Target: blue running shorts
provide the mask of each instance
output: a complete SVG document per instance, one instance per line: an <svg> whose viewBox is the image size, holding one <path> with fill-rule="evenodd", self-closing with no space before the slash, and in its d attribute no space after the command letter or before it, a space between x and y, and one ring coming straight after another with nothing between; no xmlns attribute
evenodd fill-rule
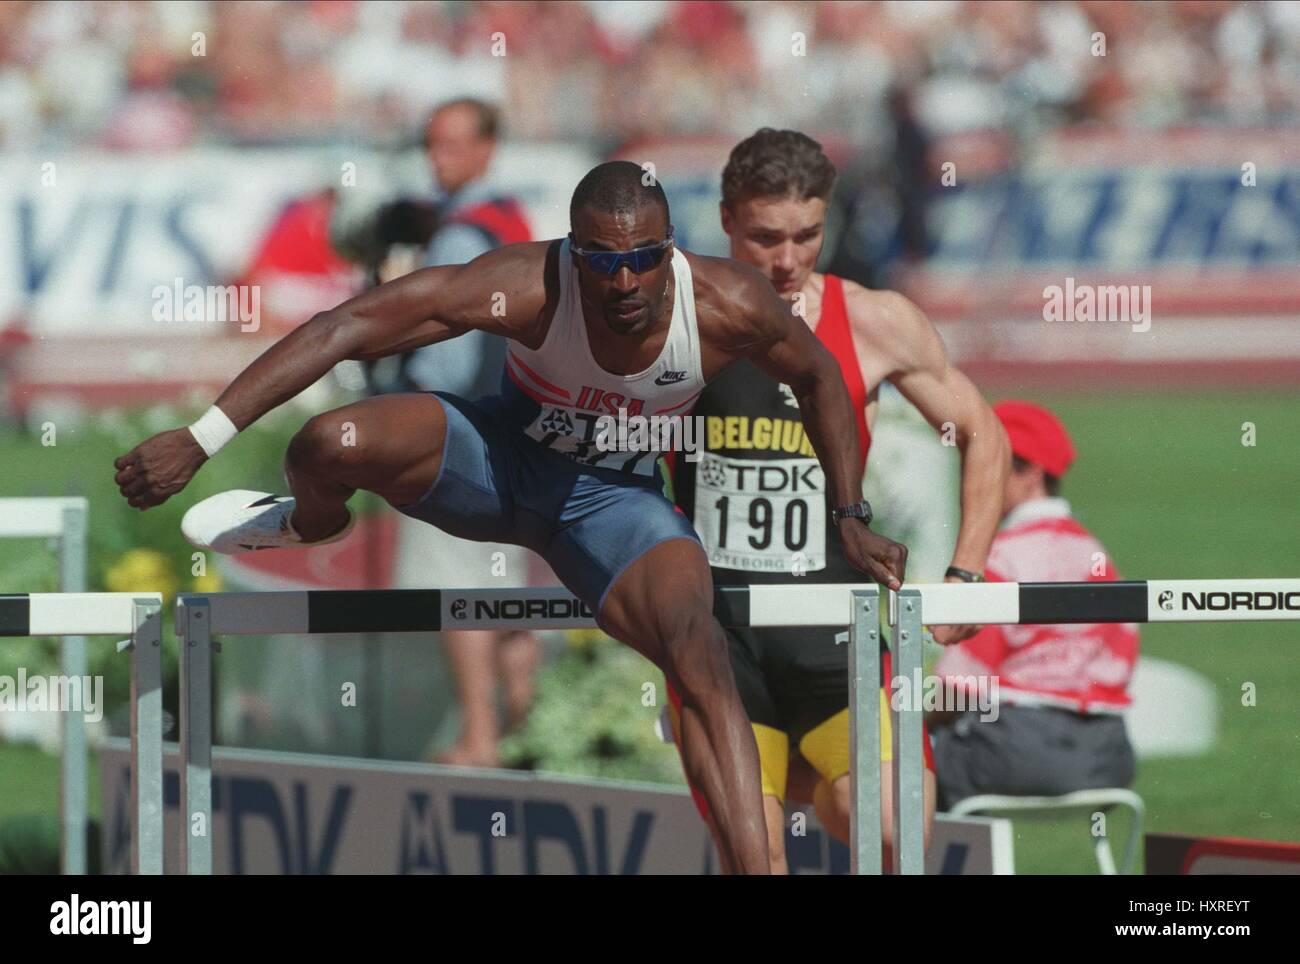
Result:
<svg viewBox="0 0 1300 964"><path fill-rule="evenodd" d="M441 403L446 416L446 437L440 473L426 494L417 502L396 508L403 513L463 539L521 545L541 555L564 585L598 615L609 588L629 565L659 543L681 537L699 542L692 524L662 493L660 480L581 464L549 450L494 415L495 408L506 403L499 395L470 401L446 392L429 392Z"/></svg>

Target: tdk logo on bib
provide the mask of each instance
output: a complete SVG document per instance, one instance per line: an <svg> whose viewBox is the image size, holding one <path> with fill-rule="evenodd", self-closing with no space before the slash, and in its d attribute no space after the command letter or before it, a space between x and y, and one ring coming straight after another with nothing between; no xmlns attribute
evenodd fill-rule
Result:
<svg viewBox="0 0 1300 964"><path fill-rule="evenodd" d="M785 461L751 461L717 458L708 458L701 472L701 480L707 485L715 487L728 487L739 493L824 493L824 472L816 461L795 460Z"/></svg>

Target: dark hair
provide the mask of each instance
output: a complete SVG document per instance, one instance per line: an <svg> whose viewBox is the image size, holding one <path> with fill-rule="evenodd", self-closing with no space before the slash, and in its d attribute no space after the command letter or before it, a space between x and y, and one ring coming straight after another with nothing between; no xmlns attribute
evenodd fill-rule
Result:
<svg viewBox="0 0 1300 964"><path fill-rule="evenodd" d="M801 200L816 198L828 200L836 177L835 167L823 152L819 143L802 133L791 130L777 130L765 127L738 144L732 151L722 174L721 185L723 202L729 207L745 197L782 197L793 196Z"/></svg>
<svg viewBox="0 0 1300 964"><path fill-rule="evenodd" d="M1058 496L1060 489L1060 477L1052 475L1044 470L1044 482L1046 490L1049 496ZM1019 472L1024 471L1034 464L1027 461L1018 456L1013 455L1013 469Z"/></svg>
<svg viewBox="0 0 1300 964"><path fill-rule="evenodd" d="M476 98L464 97L446 101L438 105L429 115L429 120L442 111L453 108L467 108L474 112L478 134L479 138L497 140L501 134L502 123L499 109L494 105Z"/></svg>
<svg viewBox="0 0 1300 964"><path fill-rule="evenodd" d="M671 223L666 195L657 178L632 161L617 160L598 164L580 180L572 196L570 208L570 225L572 229L581 208L590 207L602 213L629 214L648 204L652 204L662 209L666 223Z"/></svg>

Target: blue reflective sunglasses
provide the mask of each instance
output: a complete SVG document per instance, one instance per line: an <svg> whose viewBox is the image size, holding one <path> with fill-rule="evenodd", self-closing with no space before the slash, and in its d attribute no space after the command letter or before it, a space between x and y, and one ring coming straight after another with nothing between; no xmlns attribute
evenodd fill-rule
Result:
<svg viewBox="0 0 1300 964"><path fill-rule="evenodd" d="M570 250L581 258L589 269L598 274L613 276L626 265L634 274L639 274L657 267L663 260L668 250L674 242L672 226L670 224L666 239L655 244L626 251L586 250L578 247L572 234L569 235Z"/></svg>

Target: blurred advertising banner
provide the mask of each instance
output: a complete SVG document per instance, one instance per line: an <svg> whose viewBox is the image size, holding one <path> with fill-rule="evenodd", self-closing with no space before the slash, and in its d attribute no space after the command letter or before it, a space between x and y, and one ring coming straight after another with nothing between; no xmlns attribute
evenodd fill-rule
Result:
<svg viewBox="0 0 1300 964"><path fill-rule="evenodd" d="M17 153L0 158L0 371L4 392L0 405L21 413L69 399L85 408L151 402L219 389L276 340L317 312L331 308L360 291L367 269L344 260L331 245L342 223L363 219L394 199L434 199L429 165L420 150L389 153L331 148L245 149L208 148L158 156L86 152L60 157ZM594 161L584 147L508 143L499 149L490 177L496 187L520 198L539 237L566 233L571 190Z"/></svg>
<svg viewBox="0 0 1300 964"><path fill-rule="evenodd" d="M203 150L167 157L83 154L52 160L31 155L0 158L0 211L0 319L20 317L33 337L147 334L154 337L202 335L222 331L224 324L214 317L185 317L184 308L165 320L155 320L156 295L173 293L176 285L225 285L238 276L281 207L298 195L330 185L332 178L325 157L304 152Z"/></svg>
<svg viewBox="0 0 1300 964"><path fill-rule="evenodd" d="M954 355L975 375L1012 380L1029 372L1052 378L1126 377L1147 384L1251 379L1284 382L1300 378L1300 151L1293 131L1194 127L1152 132L1076 128L1048 135L1016 162L983 145L958 140L932 145L930 157L937 189L926 201L930 256L900 272L900 286L938 322Z"/></svg>
<svg viewBox="0 0 1300 964"><path fill-rule="evenodd" d="M710 874L718 869L709 835L685 789L669 786L502 771L467 771L429 765L367 761L363 759L218 748L213 753L214 869L217 874ZM1010 822L979 818L937 819L926 864L928 874L983 874L1012 872ZM124 873L129 867L129 745L125 739L109 739L100 757L105 872ZM799 873L847 873L848 849L829 838L810 816L803 835L786 834L790 870ZM179 757L173 750L165 758L166 872L174 873L179 865L180 820Z"/></svg>
<svg viewBox="0 0 1300 964"><path fill-rule="evenodd" d="M0 321L21 316L34 335L103 334L195 335L222 328L220 318L186 316L183 304L174 304L173 317L161 318L160 299L173 296L177 285L224 286L245 274L266 232L289 202L330 192L342 203L365 205L401 196L434 196L421 153L386 154L342 148L251 150L210 149L160 156L85 153L52 158L42 155L10 155L0 159ZM493 177L503 191L520 195L541 238L566 232L569 195L593 161L583 149L563 145L507 144L500 149ZM307 316L348 296L348 278L333 283L337 290L307 310Z"/></svg>
<svg viewBox="0 0 1300 964"><path fill-rule="evenodd" d="M1294 270L1300 259L1300 152L1293 132L1205 129L1164 132L1066 131L1045 138L1020 167L963 175L961 162L939 160L944 145L934 147L931 162L951 165L952 187L937 190L930 207L931 255L912 281L934 310L945 313L999 303L1035 316L1043 309L1042 283L1063 284L1065 276L1152 285L1163 312L1171 314L1300 311L1300 278ZM1004 278L1013 286L990 291Z"/></svg>

